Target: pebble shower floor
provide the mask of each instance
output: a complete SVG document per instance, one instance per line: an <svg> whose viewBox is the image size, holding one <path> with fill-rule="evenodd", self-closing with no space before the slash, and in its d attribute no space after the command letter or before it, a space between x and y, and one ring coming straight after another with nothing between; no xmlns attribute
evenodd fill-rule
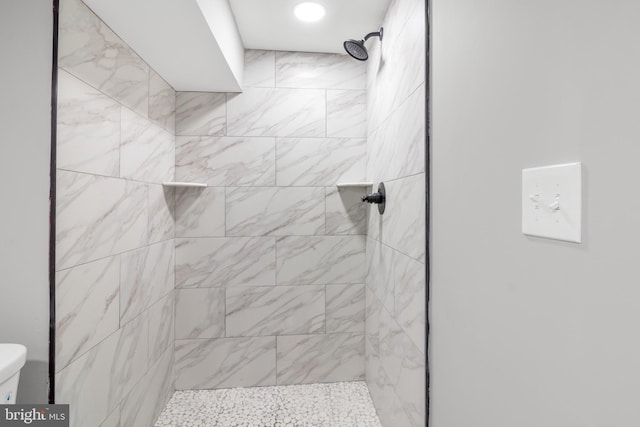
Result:
<svg viewBox="0 0 640 427"><path fill-rule="evenodd" d="M156 422L155 427L207 427L211 426L222 427L381 427L367 387L365 382L343 382L337 383L207 390L176 391Z"/></svg>

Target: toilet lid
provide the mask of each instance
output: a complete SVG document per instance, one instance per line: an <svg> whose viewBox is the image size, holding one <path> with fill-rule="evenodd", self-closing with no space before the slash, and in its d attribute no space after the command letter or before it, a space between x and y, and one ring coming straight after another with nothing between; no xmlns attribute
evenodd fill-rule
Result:
<svg viewBox="0 0 640 427"><path fill-rule="evenodd" d="M20 371L20 369L24 366L26 359L26 347L19 344L0 344L0 383L4 382Z"/></svg>

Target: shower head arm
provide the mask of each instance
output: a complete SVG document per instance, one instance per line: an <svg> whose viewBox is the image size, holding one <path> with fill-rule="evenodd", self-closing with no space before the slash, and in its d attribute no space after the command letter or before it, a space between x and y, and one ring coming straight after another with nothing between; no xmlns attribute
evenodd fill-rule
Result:
<svg viewBox="0 0 640 427"><path fill-rule="evenodd" d="M363 41L367 41L368 39L372 37L376 37L376 36L380 38L380 40L382 40L383 34L383 29L382 26L378 32L373 32L369 33L365 36Z"/></svg>

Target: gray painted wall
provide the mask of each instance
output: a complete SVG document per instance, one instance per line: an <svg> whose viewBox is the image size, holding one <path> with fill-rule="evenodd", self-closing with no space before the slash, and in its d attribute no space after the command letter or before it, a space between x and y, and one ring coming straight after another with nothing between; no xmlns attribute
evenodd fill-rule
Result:
<svg viewBox="0 0 640 427"><path fill-rule="evenodd" d="M26 367L22 369L17 402L46 403L47 397L49 296L48 283L49 190L51 69L52 59L52 2L48 0L5 0L0 3L0 50L3 60L0 69L0 118L0 179L2 183L2 209L0 219L0 342L12 342L24 344L28 350Z"/></svg>
<svg viewBox="0 0 640 427"><path fill-rule="evenodd" d="M638 53L640 2L617 0L604 3L593 1L433 0L433 13L432 254L432 425L437 427L474 426L508 427L551 426L634 426L639 424L640 375L637 333L640 322L640 290L637 270L640 200L637 196L640 119L640 57ZM584 162L583 243L578 245L521 235L520 176L522 168L570 162Z"/></svg>

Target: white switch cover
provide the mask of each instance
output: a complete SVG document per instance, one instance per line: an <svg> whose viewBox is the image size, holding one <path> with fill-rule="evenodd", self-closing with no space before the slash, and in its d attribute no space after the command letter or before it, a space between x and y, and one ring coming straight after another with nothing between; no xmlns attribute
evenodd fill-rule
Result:
<svg viewBox="0 0 640 427"><path fill-rule="evenodd" d="M582 189L581 162L535 168L522 169L522 234L580 243L581 239Z"/></svg>

